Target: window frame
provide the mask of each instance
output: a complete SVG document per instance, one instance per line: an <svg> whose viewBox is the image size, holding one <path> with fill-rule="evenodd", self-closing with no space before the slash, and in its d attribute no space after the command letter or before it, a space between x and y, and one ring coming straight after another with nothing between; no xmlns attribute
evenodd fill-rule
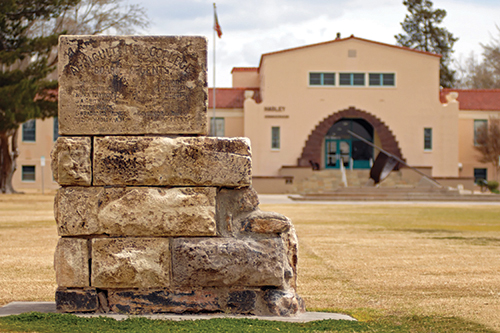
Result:
<svg viewBox="0 0 500 333"><path fill-rule="evenodd" d="M34 165L22 165L21 170L21 181L24 182L36 182L36 166ZM26 168L32 168L32 172L27 172ZM32 177L26 177L26 175L32 175Z"/></svg>
<svg viewBox="0 0 500 333"><path fill-rule="evenodd" d="M53 141L55 142L59 136L58 127L59 129L58 122L58 117L54 117L53 120Z"/></svg>
<svg viewBox="0 0 500 333"><path fill-rule="evenodd" d="M371 87L385 87L383 88L390 87L396 87L396 73L388 72L368 72L368 86ZM386 76L387 75L391 75L393 76L392 81L393 79L393 84L384 84L384 76ZM371 84L371 76L373 75L378 75L379 77L379 84Z"/></svg>
<svg viewBox="0 0 500 333"><path fill-rule="evenodd" d="M487 127L488 125L488 120L486 119L474 119L473 124L473 142L474 146L479 146L477 143L477 131L481 125L486 124ZM481 123L482 124L477 127L476 126L477 123Z"/></svg>
<svg viewBox="0 0 500 333"><path fill-rule="evenodd" d="M281 149L281 131L280 126L272 126L271 129L271 150L272 150L276 151Z"/></svg>
<svg viewBox="0 0 500 333"><path fill-rule="evenodd" d="M36 119L31 119L22 124L22 142L32 143L36 142ZM28 124L34 124L30 127L28 127Z"/></svg>
<svg viewBox="0 0 500 333"><path fill-rule="evenodd" d="M224 137L225 135L225 118L223 117L215 117L215 124L214 121L214 117L210 117L210 129L211 133L210 134L211 136L220 137ZM222 124L222 135L220 135L220 131L219 133L218 127L221 122ZM212 133L212 129L215 128L215 133Z"/></svg>
<svg viewBox="0 0 500 333"><path fill-rule="evenodd" d="M366 73L364 72L339 72L338 79L338 86L341 87L366 87ZM355 80L355 75L363 75L363 84L354 84ZM342 84L341 77L344 75L349 75L350 80L350 84Z"/></svg>
<svg viewBox="0 0 500 333"><path fill-rule="evenodd" d="M432 151L433 147L433 132L432 127L425 127L424 130L424 151L427 152L428 152ZM429 143L429 145L426 144Z"/></svg>
<svg viewBox="0 0 500 333"><path fill-rule="evenodd" d="M488 175L488 169L486 168L473 168L474 182L475 185L477 185L477 184L480 179L484 179L485 181L489 180L487 179ZM480 178L477 176L476 175L476 169L477 171L482 170L484 170L484 174L485 176L484 178Z"/></svg>
<svg viewBox="0 0 500 333"><path fill-rule="evenodd" d="M337 86L337 77L336 72L326 72L314 71L310 71L309 74L308 79L308 83L309 87L333 87ZM319 84L312 84L311 81L311 75L314 75L312 74L320 75L319 80L320 80ZM333 84L325 84L325 77L326 73L328 75L333 75Z"/></svg>

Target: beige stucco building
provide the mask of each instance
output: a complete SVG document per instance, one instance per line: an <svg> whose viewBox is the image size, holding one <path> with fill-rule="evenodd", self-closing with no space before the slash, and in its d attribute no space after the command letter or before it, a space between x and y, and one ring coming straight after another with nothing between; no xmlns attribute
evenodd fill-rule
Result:
<svg viewBox="0 0 500 333"><path fill-rule="evenodd" d="M490 165L479 163L474 148L474 128L492 116L500 115L500 90L461 90L439 89L439 56L392 45L380 43L351 36L317 44L263 54L258 67L233 69L233 88L216 88L215 111L213 107L213 89L209 91L209 118L215 117L215 134L221 136L245 136L251 139L253 159L254 186L262 192L283 192L298 191L297 183L307 178L314 172L323 171L334 172L342 167L351 172L368 171L379 151L360 140L359 136L404 160L408 164L435 178L444 185L473 187L474 176L492 179L494 173ZM57 188L50 175L50 148L56 135L53 130L57 123L52 120L36 120L36 139L31 142L24 141L21 134L19 138L21 154L18 160L18 171L15 176L14 185L17 190L41 189L41 156L45 156L46 162L44 172L45 188Z"/></svg>

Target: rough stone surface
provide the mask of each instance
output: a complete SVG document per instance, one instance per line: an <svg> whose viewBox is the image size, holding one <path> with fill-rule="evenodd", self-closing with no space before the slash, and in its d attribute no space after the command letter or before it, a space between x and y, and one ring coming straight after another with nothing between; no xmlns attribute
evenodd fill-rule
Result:
<svg viewBox="0 0 500 333"><path fill-rule="evenodd" d="M112 188L98 187L66 187L58 190L55 202L55 212L59 235L81 235L104 234L116 236L216 236L215 209L215 203L216 189L212 187L151 188L143 187Z"/></svg>
<svg viewBox="0 0 500 333"><path fill-rule="evenodd" d="M295 229L293 224L290 229L286 232L281 234L281 237L285 245L288 262L288 267L292 271L286 270L284 271L290 273L286 274L288 286L296 290L297 288L298 264L298 241Z"/></svg>
<svg viewBox="0 0 500 333"><path fill-rule="evenodd" d="M170 283L170 261L169 240L165 238L96 238L92 240L92 261L91 286L104 289L109 288L154 288L169 287Z"/></svg>
<svg viewBox="0 0 500 333"><path fill-rule="evenodd" d="M60 238L58 242L54 256L54 266L56 278L56 281L59 287L85 287L89 286L89 257L88 240L75 238Z"/></svg>
<svg viewBox="0 0 500 333"><path fill-rule="evenodd" d="M54 212L59 236L72 236L98 234L102 228L97 220L98 210L99 196L103 189L99 187L62 187L57 192L54 205Z"/></svg>
<svg viewBox="0 0 500 333"><path fill-rule="evenodd" d="M264 300L270 313L268 314L275 316L290 316L305 312L305 304L301 298L295 293L291 291L285 291L274 289L270 289L265 292L264 296Z"/></svg>
<svg viewBox="0 0 500 333"><path fill-rule="evenodd" d="M153 313L161 313L170 312L174 313L193 312L214 312L223 310L219 304L219 298L217 292L208 290L172 291L161 289L163 290L110 290L108 294L108 300L112 311L118 313L140 314Z"/></svg>
<svg viewBox="0 0 500 333"><path fill-rule="evenodd" d="M245 138L180 137L176 138L158 137L96 137L94 143L94 185L132 185L165 186L169 185L180 186L217 186L238 187L249 186L251 182L251 153L249 140Z"/></svg>
<svg viewBox="0 0 500 333"><path fill-rule="evenodd" d="M281 214L273 212L265 212L258 210L246 216L242 223L241 231L258 233L263 234L279 234L288 231L292 225L291 220L285 216Z"/></svg>
<svg viewBox="0 0 500 333"><path fill-rule="evenodd" d="M239 290L235 291L231 291L228 296L227 303L227 308L230 312L235 313L246 314L255 312L257 300L257 293L252 290Z"/></svg>
<svg viewBox="0 0 500 333"><path fill-rule="evenodd" d="M51 166L54 180L61 185L73 185L90 186L92 181L91 164L91 139L88 137L59 137L55 143L51 153Z"/></svg>
<svg viewBox="0 0 500 333"><path fill-rule="evenodd" d="M218 192L217 199L217 204L216 215L218 230L220 234L229 237L233 237L237 235L241 228L241 223L239 223L239 219L242 215L246 216L248 213L258 209L259 201L257 192L251 187L246 187L248 188L234 189L223 188ZM233 227L233 223L238 224Z"/></svg>
<svg viewBox="0 0 500 333"><path fill-rule="evenodd" d="M97 294L96 289L92 288L78 289L68 289L59 287L56 291L55 298L56 304L56 308L58 312L95 312L98 308L98 298Z"/></svg>
<svg viewBox="0 0 500 333"><path fill-rule="evenodd" d="M247 239L243 240L231 238L200 238L196 239L182 238L173 239L172 253L173 259L172 273L174 286L191 287L199 286L203 287L220 286L279 286L284 284L284 272L285 250L281 238L275 238L259 240Z"/></svg>
<svg viewBox="0 0 500 333"><path fill-rule="evenodd" d="M59 130L62 135L177 134L207 134L207 88L206 77L207 41L204 37L148 36L61 36L59 42Z"/></svg>

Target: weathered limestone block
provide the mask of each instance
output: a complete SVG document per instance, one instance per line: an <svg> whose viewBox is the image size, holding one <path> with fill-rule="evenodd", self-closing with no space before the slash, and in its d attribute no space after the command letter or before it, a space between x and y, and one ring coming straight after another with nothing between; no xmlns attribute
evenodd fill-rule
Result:
<svg viewBox="0 0 500 333"><path fill-rule="evenodd" d="M256 308L257 304L257 292L253 290L233 290L228 294L227 303L227 308L229 312L241 314L255 313Z"/></svg>
<svg viewBox="0 0 500 333"><path fill-rule="evenodd" d="M54 264L56 279L56 281L59 287L85 287L89 286L89 255L88 240L75 238L60 238L58 242L54 256Z"/></svg>
<svg viewBox="0 0 500 333"><path fill-rule="evenodd" d="M251 187L244 188L234 189L223 188L218 192L217 199L217 214L216 216L219 233L224 236L229 237L233 237L240 231L241 225L239 222L239 217L255 210L258 209L259 201L257 192ZM233 222L239 224L233 227Z"/></svg>
<svg viewBox="0 0 500 333"><path fill-rule="evenodd" d="M292 224L290 219L283 215L278 213L272 212L266 212L258 210L248 215L241 223L241 231L257 233L264 234L279 234L287 231L291 228Z"/></svg>
<svg viewBox="0 0 500 333"><path fill-rule="evenodd" d="M290 316L305 312L305 304L303 300L294 292L289 290L285 291L274 289L270 289L265 292L263 299L266 303L270 315L275 316Z"/></svg>
<svg viewBox="0 0 500 333"><path fill-rule="evenodd" d="M183 238L173 239L172 253L173 263L172 271L173 285L183 287L192 287L199 286L203 287L222 286L282 286L284 281L285 250L281 238L275 238L259 240L247 239L243 240L231 238L199 238L195 239Z"/></svg>
<svg viewBox="0 0 500 333"><path fill-rule="evenodd" d="M51 166L54 180L61 185L73 185L90 186L92 178L91 167L91 141L90 137L59 137L55 143L51 153Z"/></svg>
<svg viewBox="0 0 500 333"><path fill-rule="evenodd" d="M56 291L55 297L56 305L56 310L59 312L93 312L97 310L99 305L97 293L95 288L74 289L70 289L64 288L59 287Z"/></svg>
<svg viewBox="0 0 500 333"><path fill-rule="evenodd" d="M206 81L207 42L204 37L154 36L70 36L66 35L59 38L59 130L62 135L170 134L206 134L207 87Z"/></svg>
<svg viewBox="0 0 500 333"><path fill-rule="evenodd" d="M297 286L298 266L298 241L295 229L293 225L287 232L280 234L286 249L286 254L288 261L288 266L291 270L290 274L287 275L287 282L290 287L296 290Z"/></svg>
<svg viewBox="0 0 500 333"><path fill-rule="evenodd" d="M97 234L102 233L100 224L97 219L99 202L98 198L103 189L102 187L62 187L56 193L54 205L54 212L59 236L73 236Z"/></svg>
<svg viewBox="0 0 500 333"><path fill-rule="evenodd" d="M238 187L249 186L251 182L251 152L249 140L245 138L180 137L176 138L160 137L119 137L96 137L94 143L94 185L134 185L165 186L169 185L180 186L215 186Z"/></svg>
<svg viewBox="0 0 500 333"><path fill-rule="evenodd" d="M116 236L216 236L215 205L216 188L212 187L151 188L143 187L112 188L96 187L66 187L58 190L55 202L55 212L59 235L81 235L104 234Z"/></svg>
<svg viewBox="0 0 500 333"><path fill-rule="evenodd" d="M243 213L247 213L256 210L259 205L259 197L256 191L251 187L246 188L236 189L230 189L224 188L220 190L218 200L220 208L236 216Z"/></svg>
<svg viewBox="0 0 500 333"><path fill-rule="evenodd" d="M92 261L91 286L104 289L109 288L158 288L170 286L170 259L169 240L165 238L96 238L92 240Z"/></svg>
<svg viewBox="0 0 500 333"><path fill-rule="evenodd" d="M120 313L134 314L157 313L162 313L169 312L173 313L196 312L210 312L223 311L219 304L219 298L218 293L212 290L171 291L163 289L161 290L110 290L108 293L108 301L112 312Z"/></svg>

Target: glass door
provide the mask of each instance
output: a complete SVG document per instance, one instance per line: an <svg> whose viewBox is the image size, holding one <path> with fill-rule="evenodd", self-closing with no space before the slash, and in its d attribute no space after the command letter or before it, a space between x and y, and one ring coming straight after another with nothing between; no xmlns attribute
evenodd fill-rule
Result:
<svg viewBox="0 0 500 333"><path fill-rule="evenodd" d="M351 153L351 140L345 140L325 139L325 157L326 159L325 164L326 168L332 168L336 169L340 168L340 163L343 163L344 167L348 168L350 167Z"/></svg>
<svg viewBox="0 0 500 333"><path fill-rule="evenodd" d="M337 140L331 140L327 139L325 142L325 150L326 148L325 154L326 160L325 162L326 168L339 168L337 152L338 150L337 144Z"/></svg>

